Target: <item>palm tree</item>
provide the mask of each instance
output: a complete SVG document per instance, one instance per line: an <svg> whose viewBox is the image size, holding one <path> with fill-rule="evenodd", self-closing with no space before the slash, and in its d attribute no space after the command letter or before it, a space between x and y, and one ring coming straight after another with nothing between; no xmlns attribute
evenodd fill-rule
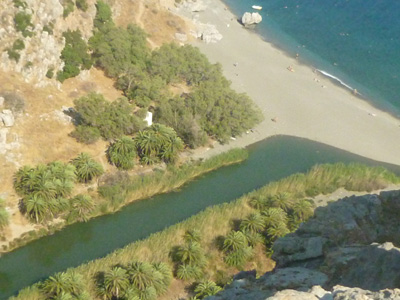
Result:
<svg viewBox="0 0 400 300"><path fill-rule="evenodd" d="M264 218L258 213L254 213L243 219L240 225L240 229L241 231L246 230L248 230L252 232L259 232L263 230L264 230L265 225Z"/></svg>
<svg viewBox="0 0 400 300"><path fill-rule="evenodd" d="M216 285L216 283L210 280L206 280L199 283L194 290L195 294L196 292L196 297L200 297L202 298L214 295L218 293L218 292L222 290L219 286Z"/></svg>
<svg viewBox="0 0 400 300"><path fill-rule="evenodd" d="M68 289L67 291L76 297L78 297L78 295L83 295L83 297L85 293L83 293L84 287L84 279L82 275L77 272L73 270L69 270L65 272L66 279L68 283Z"/></svg>
<svg viewBox="0 0 400 300"><path fill-rule="evenodd" d="M284 236L290 232L285 223L281 222L276 224L275 224L267 229L267 234L273 239L279 238Z"/></svg>
<svg viewBox="0 0 400 300"><path fill-rule="evenodd" d="M68 279L68 275L64 272L60 272L55 274L44 281L41 286L41 290L46 294L50 296L55 296L57 295L69 293L70 289L71 289L70 282Z"/></svg>
<svg viewBox="0 0 400 300"><path fill-rule="evenodd" d="M56 187L53 181L55 179L54 178L49 170L43 170L37 169L36 175L35 178L35 182L31 193L46 200L48 200L52 199L56 197L57 193Z"/></svg>
<svg viewBox="0 0 400 300"><path fill-rule="evenodd" d="M135 143L131 138L127 137L122 137L121 139L117 140L109 146L107 152L107 156L110 163L114 164L117 168L125 170L131 169L134 165L134 160L136 156L136 147Z"/></svg>
<svg viewBox="0 0 400 300"><path fill-rule="evenodd" d="M71 194L74 187L74 185L73 181L66 179L60 179L54 178L52 182L55 188L55 192L56 196L54 197L65 197L70 195Z"/></svg>
<svg viewBox="0 0 400 300"><path fill-rule="evenodd" d="M241 229L241 231L244 235L245 236L247 241L250 246L255 246L255 245L264 243L264 239L262 235L260 233L256 232L246 229Z"/></svg>
<svg viewBox="0 0 400 300"><path fill-rule="evenodd" d="M228 266L232 266L235 267L240 268L251 258L253 254L253 250L251 247L247 246L246 247L239 249L235 251L231 251L227 253L224 259L224 260Z"/></svg>
<svg viewBox="0 0 400 300"><path fill-rule="evenodd" d="M75 173L79 181L85 183L89 182L94 178L99 176L104 173L104 170L102 166L91 157L88 153L82 152L74 159L70 162L75 166L76 170Z"/></svg>
<svg viewBox="0 0 400 300"><path fill-rule="evenodd" d="M36 223L39 223L43 221L48 213L48 204L44 199L39 196L35 194L31 196L23 199L23 202L26 209L26 211L31 218L35 219Z"/></svg>
<svg viewBox="0 0 400 300"><path fill-rule="evenodd" d="M30 165L26 165L21 168L15 173L13 182L14 186L14 188L19 195L21 196L25 196L28 192L28 188L27 188L29 180L29 175L33 173L33 169Z"/></svg>
<svg viewBox="0 0 400 300"><path fill-rule="evenodd" d="M126 270L120 267L115 266L111 269L107 270L104 275L104 282L105 290L109 292L109 293L117 298L119 297L120 293L123 294L125 290L129 287L129 282Z"/></svg>
<svg viewBox="0 0 400 300"><path fill-rule="evenodd" d="M87 221L90 214L94 209L95 205L92 199L89 195L80 194L71 199L71 203L72 209L70 217L77 218L82 221Z"/></svg>
<svg viewBox="0 0 400 300"><path fill-rule="evenodd" d="M266 202L266 198L265 198L262 196L255 196L257 197L253 197L249 200L249 204L254 208L258 210L261 210L266 207L267 203Z"/></svg>
<svg viewBox="0 0 400 300"><path fill-rule="evenodd" d="M138 291L138 295L140 300L156 300L157 298L157 293L156 289L152 286L149 286L144 289L145 290L140 290Z"/></svg>
<svg viewBox="0 0 400 300"><path fill-rule="evenodd" d="M287 215L285 211L283 209L274 207L273 208L269 208L262 211L261 213L264 218L264 219L266 226L273 226L276 224L283 223L287 223Z"/></svg>
<svg viewBox="0 0 400 300"><path fill-rule="evenodd" d="M225 238L223 246L223 250L226 252L235 251L243 249L248 246L246 237L245 237L243 233L239 231L231 231Z"/></svg>
<svg viewBox="0 0 400 300"><path fill-rule="evenodd" d="M150 263L146 262L132 262L128 267L128 272L129 278L132 283L138 290L143 291L148 287L154 286L157 281L162 283L163 278L160 272L156 271Z"/></svg>
<svg viewBox="0 0 400 300"><path fill-rule="evenodd" d="M154 270L160 273L162 277L162 283L165 288L166 288L170 285L173 278L172 270L171 269L166 263L161 262L159 263L153 264L153 266ZM157 290L160 290L159 294L160 293L162 289L159 289L156 287Z"/></svg>
<svg viewBox="0 0 400 300"><path fill-rule="evenodd" d="M68 293L63 292L61 293L56 295L51 298L53 300L75 300L76 298L72 296L72 295Z"/></svg>
<svg viewBox="0 0 400 300"><path fill-rule="evenodd" d="M175 134L176 135L170 137L170 139L165 143L164 143L162 148L160 152L161 152L161 158L164 162L168 163L172 163L176 161L178 157L180 151L184 148L184 144L182 140Z"/></svg>
<svg viewBox="0 0 400 300"><path fill-rule="evenodd" d="M300 220L302 222L306 221L309 218L314 214L314 206L312 202L306 199L301 199L293 205L293 209L294 213Z"/></svg>
<svg viewBox="0 0 400 300"><path fill-rule="evenodd" d="M182 280L187 280L198 279L202 277L203 276L203 272L201 268L196 265L182 264L181 263L178 267L177 272L177 277Z"/></svg>
<svg viewBox="0 0 400 300"><path fill-rule="evenodd" d="M140 292L139 291L139 290L132 286L130 286L125 292L123 298L123 299L128 300L142 300L139 297Z"/></svg>
<svg viewBox="0 0 400 300"><path fill-rule="evenodd" d="M183 245L185 246L180 246L177 251L177 254L179 259L182 264L189 264L193 265L204 266L206 262L205 263L205 259L204 252L199 243L194 242L190 242L190 243Z"/></svg>
<svg viewBox="0 0 400 300"><path fill-rule="evenodd" d="M75 171L75 167L73 165L64 163L59 161L55 161L48 164L47 169L51 172L52 176L53 177L58 179L63 180L74 182L76 179Z"/></svg>
<svg viewBox="0 0 400 300"><path fill-rule="evenodd" d="M284 210L284 211L288 211L292 206L293 205L293 201L290 194L286 192L281 192L277 194L276 194L271 197L270 198L268 202L274 207L278 207Z"/></svg>
<svg viewBox="0 0 400 300"><path fill-rule="evenodd" d="M194 242L199 243L201 242L201 234L199 230L197 229L191 229L186 231L183 237L186 243Z"/></svg>

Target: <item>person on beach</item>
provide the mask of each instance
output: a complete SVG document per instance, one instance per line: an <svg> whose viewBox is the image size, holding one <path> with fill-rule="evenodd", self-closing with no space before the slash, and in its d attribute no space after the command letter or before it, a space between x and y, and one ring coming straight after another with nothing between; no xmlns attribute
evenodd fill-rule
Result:
<svg viewBox="0 0 400 300"><path fill-rule="evenodd" d="M287 69L292 72L294 72L294 70L292 66L290 64Z"/></svg>

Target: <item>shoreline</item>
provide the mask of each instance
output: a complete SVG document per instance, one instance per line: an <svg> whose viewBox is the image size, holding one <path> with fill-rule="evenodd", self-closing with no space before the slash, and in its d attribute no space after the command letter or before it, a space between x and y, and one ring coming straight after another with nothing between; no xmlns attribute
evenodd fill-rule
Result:
<svg viewBox="0 0 400 300"><path fill-rule="evenodd" d="M348 89L337 84L326 76L314 72L312 66L305 64L264 39L260 35L245 28L237 21L239 16L235 16L222 1L211 2L210 0L203 0L207 10L194 13L177 9L175 13L193 23L198 22L214 25L223 37L219 42L207 44L199 40L190 43L199 48L212 63L221 63L224 75L232 82L232 88L239 92L247 93L263 113L265 120L253 129L253 133L245 134L226 145L217 144L202 153L194 152L194 158L206 158L235 147L244 147L275 135L284 135L300 137L319 142L369 158L384 162L400 165L400 125L400 120L389 113L376 108L367 101L355 95ZM294 73L287 69L291 65Z"/></svg>

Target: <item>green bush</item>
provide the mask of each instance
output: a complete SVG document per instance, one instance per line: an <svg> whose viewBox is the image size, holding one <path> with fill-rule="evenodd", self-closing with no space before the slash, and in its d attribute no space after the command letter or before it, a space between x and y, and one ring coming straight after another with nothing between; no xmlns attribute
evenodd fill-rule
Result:
<svg viewBox="0 0 400 300"><path fill-rule="evenodd" d="M10 59L15 60L17 62L18 62L20 58L20 54L16 51L12 49L7 49L7 53Z"/></svg>
<svg viewBox="0 0 400 300"><path fill-rule="evenodd" d="M17 51L20 50L24 49L25 47L23 40L19 39L15 40L17 41L14 41L12 49Z"/></svg>
<svg viewBox="0 0 400 300"><path fill-rule="evenodd" d="M43 26L43 31L48 32L50 36L51 35L53 34L54 27L54 23L51 22Z"/></svg>
<svg viewBox="0 0 400 300"><path fill-rule="evenodd" d="M62 3L64 11L63 9L63 17L65 18L71 13L74 11L74 2L71 0L64 0Z"/></svg>
<svg viewBox="0 0 400 300"><path fill-rule="evenodd" d="M77 8L85 12L86 10L87 12L88 6L87 1L85 0L76 0L75 3Z"/></svg>
<svg viewBox="0 0 400 300"><path fill-rule="evenodd" d="M65 64L63 70L57 74L57 78L61 83L66 79L77 76L79 74L81 69L89 69L92 65L92 61L90 56L88 52L87 44L83 39L79 30L71 31L69 30L65 32L64 31L63 35L65 39L65 44L64 48L61 53L61 58Z"/></svg>
<svg viewBox="0 0 400 300"><path fill-rule="evenodd" d="M13 3L16 8L21 8L23 9L27 7L27 3L25 1L21 0L13 0Z"/></svg>
<svg viewBox="0 0 400 300"><path fill-rule="evenodd" d="M17 114L22 112L24 111L25 103L25 99L21 96L13 92L3 92L5 93L0 93L0 94L4 99L4 104L3 104L6 109L10 109L13 113Z"/></svg>
<svg viewBox="0 0 400 300"><path fill-rule="evenodd" d="M101 136L106 140L116 139L125 135L131 135L144 127L144 121L133 114L133 108L126 98L121 98L111 102L106 101L104 97L101 94L91 93L86 96L75 100L74 102L76 111L79 116L79 125L71 135L77 138L78 141L82 141L86 143L91 142L97 137Z"/></svg>
<svg viewBox="0 0 400 300"><path fill-rule="evenodd" d="M98 128L93 127L85 125L78 125L73 132L70 133L70 136L76 139L78 142L86 144L92 144L96 142L101 136L101 134Z"/></svg>
<svg viewBox="0 0 400 300"><path fill-rule="evenodd" d="M54 76L54 68L49 68L46 74L46 77L50 79L52 79Z"/></svg>
<svg viewBox="0 0 400 300"><path fill-rule="evenodd" d="M31 15L24 12L19 12L15 15L14 20L15 26L18 32L19 31L20 31L24 37L31 36L32 36L33 33L27 29L29 28L27 27L31 27L33 26L31 22Z"/></svg>

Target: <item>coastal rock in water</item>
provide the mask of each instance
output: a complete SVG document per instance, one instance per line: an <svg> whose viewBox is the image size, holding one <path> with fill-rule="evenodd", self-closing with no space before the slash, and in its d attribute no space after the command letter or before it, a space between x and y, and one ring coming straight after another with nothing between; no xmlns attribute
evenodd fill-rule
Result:
<svg viewBox="0 0 400 300"><path fill-rule="evenodd" d="M247 26L260 23L262 20L262 16L257 12L253 13L245 12L242 17L242 24L245 26Z"/></svg>
<svg viewBox="0 0 400 300"><path fill-rule="evenodd" d="M14 124L14 120L15 122L14 116L11 110L4 109L2 113L0 113L0 118L6 127L12 127Z"/></svg>

